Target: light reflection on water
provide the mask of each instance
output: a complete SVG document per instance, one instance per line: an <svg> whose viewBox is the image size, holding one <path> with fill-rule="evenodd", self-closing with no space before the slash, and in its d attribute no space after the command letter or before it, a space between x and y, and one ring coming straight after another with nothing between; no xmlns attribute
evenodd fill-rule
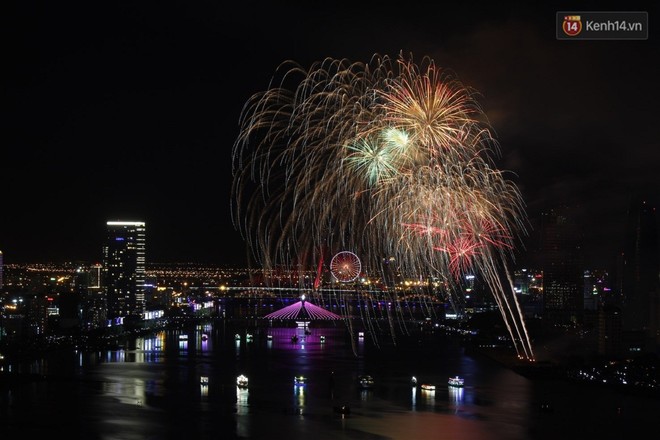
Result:
<svg viewBox="0 0 660 440"><path fill-rule="evenodd" d="M449 387L449 394L452 402L456 404L460 404L463 400L464 396L464 388L460 387Z"/></svg>
<svg viewBox="0 0 660 440"><path fill-rule="evenodd" d="M459 345L449 340L408 340L376 347L369 337L353 339L343 328L252 328L253 338L234 339L236 331L206 326L184 331L161 332L153 337L134 339L122 349L64 353L12 368L50 376L51 379L3 388L0 397L0 417L9 421L7 431L37 436L66 431L75 425L84 439L173 438L297 438L330 439L554 439L574 432L578 423L588 426L580 432L605 438L642 429L645 414L657 414L659 403L593 391L588 394L564 384L535 383L488 360L467 355ZM377 380L373 389L359 389L357 376L369 373ZM447 378L459 374L467 380L464 388L447 387ZM411 377L437 385L432 393L411 385ZM554 404L555 414L539 413L537 404L551 400ZM236 387L236 377L241 373L249 377L249 388ZM292 384L296 375L305 375L308 381L303 387ZM341 414L335 408L350 407L350 414ZM187 333L187 342L178 337Z"/></svg>

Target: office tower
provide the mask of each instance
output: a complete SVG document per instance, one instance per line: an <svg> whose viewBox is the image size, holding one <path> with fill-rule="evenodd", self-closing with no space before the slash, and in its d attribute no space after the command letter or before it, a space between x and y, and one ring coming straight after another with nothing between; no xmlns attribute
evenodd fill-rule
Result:
<svg viewBox="0 0 660 440"><path fill-rule="evenodd" d="M102 265L97 263L93 265L89 268L89 288L100 288L102 283Z"/></svg>
<svg viewBox="0 0 660 440"><path fill-rule="evenodd" d="M144 292L145 274L145 223L138 221L107 221L107 240L103 250L103 277L107 295L108 319L118 320L129 317L134 320L142 317L145 310L145 296Z"/></svg>
<svg viewBox="0 0 660 440"><path fill-rule="evenodd" d="M82 265L76 268L71 291L60 296L60 325L64 328L68 326L77 326L86 331L106 327L107 305L105 293L102 286L103 282L103 265L96 263L90 266Z"/></svg>
<svg viewBox="0 0 660 440"><path fill-rule="evenodd" d="M622 268L623 272L622 283L623 309L623 328L632 338L632 333L638 333L639 350L653 349L652 342L657 324L657 302L658 293L659 259L657 221L655 208L643 201L632 204L628 212L628 219L624 247Z"/></svg>
<svg viewBox="0 0 660 440"><path fill-rule="evenodd" d="M549 210L542 214L541 225L541 241L540 245L543 275L543 312L545 317L550 323L563 325L581 323L583 315L583 274L581 244L579 230L571 215L569 208L563 207Z"/></svg>
<svg viewBox="0 0 660 440"><path fill-rule="evenodd" d="M0 253L0 289L4 288L3 287L3 269L4 271L3 264L3 254L1 250Z"/></svg>

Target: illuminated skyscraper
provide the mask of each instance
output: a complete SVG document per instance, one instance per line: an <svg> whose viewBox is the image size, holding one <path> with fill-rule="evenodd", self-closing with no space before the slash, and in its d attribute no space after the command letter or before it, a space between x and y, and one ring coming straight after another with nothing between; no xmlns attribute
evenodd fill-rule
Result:
<svg viewBox="0 0 660 440"><path fill-rule="evenodd" d="M81 293L82 301L82 325L85 330L89 330L104 327L107 321L107 299L104 291L103 282L103 265L97 263L89 267L85 279L87 286Z"/></svg>
<svg viewBox="0 0 660 440"><path fill-rule="evenodd" d="M0 289L4 288L3 287L3 254L1 250L0 252Z"/></svg>
<svg viewBox="0 0 660 440"><path fill-rule="evenodd" d="M141 318L145 310L145 295L144 291L145 275L145 223L137 221L107 221L107 240L103 250L103 279L107 294L108 319L131 317L133 319Z"/></svg>
<svg viewBox="0 0 660 440"><path fill-rule="evenodd" d="M102 272L103 266L99 263L92 265L89 269L89 288L100 288L102 283Z"/></svg>

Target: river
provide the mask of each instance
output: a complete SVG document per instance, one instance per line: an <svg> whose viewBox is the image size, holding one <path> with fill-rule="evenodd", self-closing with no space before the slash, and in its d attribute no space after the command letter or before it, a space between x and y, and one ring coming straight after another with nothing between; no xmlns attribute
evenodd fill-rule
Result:
<svg viewBox="0 0 660 440"><path fill-rule="evenodd" d="M44 438L48 436L85 440L274 438L281 439L472 439L623 439L658 431L659 398L627 394L616 390L547 379L530 380L484 356L467 352L458 339L440 334L426 334L377 340L348 331L343 325L304 328L235 327L221 320L192 328L162 331L150 337L136 337L119 350L59 350L34 361L3 366L8 369L26 374L26 378L3 382L0 399L3 438ZM375 381L373 389L360 389L357 378L361 374L371 374ZM448 377L458 375L466 379L464 388L448 387ZM245 389L236 388L236 376L246 374L250 385ZM432 393L410 383L414 375L418 382L437 386ZM294 386L294 376L303 375L308 379L304 386Z"/></svg>

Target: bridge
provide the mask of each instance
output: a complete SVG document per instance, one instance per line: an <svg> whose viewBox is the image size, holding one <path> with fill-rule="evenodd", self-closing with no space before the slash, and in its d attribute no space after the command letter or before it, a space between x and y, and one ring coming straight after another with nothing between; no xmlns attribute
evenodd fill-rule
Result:
<svg viewBox="0 0 660 440"><path fill-rule="evenodd" d="M217 291L219 295L236 298L272 298L293 299L300 298L303 294L309 298L318 298L330 300L342 299L353 300L364 299L380 301L419 301L427 303L442 303L446 302L440 294L429 293L428 289L411 288L390 290L377 289L331 287L319 288L263 286L206 286L202 287L190 287L191 290Z"/></svg>
<svg viewBox="0 0 660 440"><path fill-rule="evenodd" d="M321 289L317 290L306 290L284 289L280 290L262 289L235 289L232 294L226 296L233 298L273 299L292 300L299 299L303 295L317 302L326 303L349 302L358 302L363 301L372 302L391 303L395 302L402 303L425 303L442 304L446 302L440 297L436 295L408 292L366 291Z"/></svg>

